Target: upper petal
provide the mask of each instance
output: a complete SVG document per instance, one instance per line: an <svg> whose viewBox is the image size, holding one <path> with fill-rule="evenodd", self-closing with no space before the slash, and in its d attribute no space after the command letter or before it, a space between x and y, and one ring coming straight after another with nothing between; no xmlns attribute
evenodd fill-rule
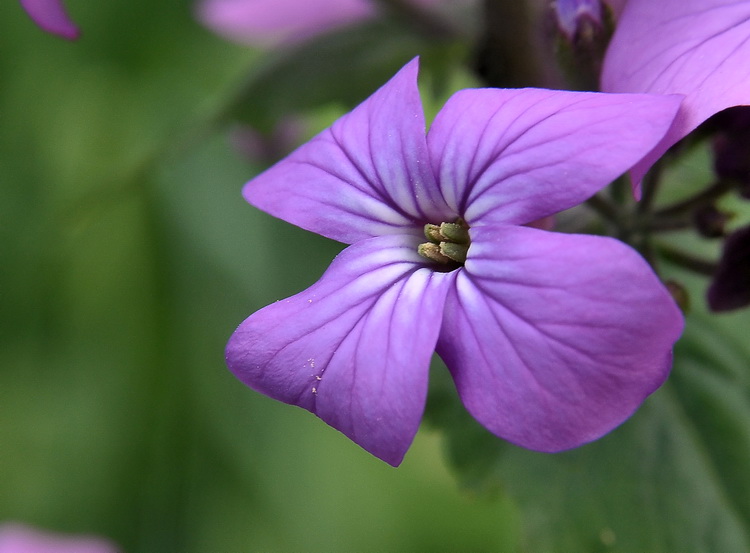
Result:
<svg viewBox="0 0 750 553"><path fill-rule="evenodd" d="M677 118L666 136L633 170L634 181L639 182L652 164L672 145L713 114L732 106L750 104L750 16L750 2L734 0L629 0L621 16L604 61L601 85L605 92L646 92L664 94L680 93L686 96Z"/></svg>
<svg viewBox="0 0 750 553"><path fill-rule="evenodd" d="M20 0L22 6L36 24L44 30L70 40L78 38L80 33L77 27L68 16L61 0Z"/></svg>
<svg viewBox="0 0 750 553"><path fill-rule="evenodd" d="M369 98L350 113L342 117L330 128L248 183L242 191L248 202L273 215L306 229L348 244L361 239L386 234L421 233L421 226L427 222L441 221L448 210L441 198L429 163L425 135L425 123L417 85L418 62L414 59Z"/></svg>
<svg viewBox="0 0 750 553"><path fill-rule="evenodd" d="M684 325L678 308L645 261L634 250L611 238L559 234L525 227L491 226L472 229L472 244L467 262L446 300L444 324L437 350L452 372L462 400L472 415L492 432L523 447L550 452L574 447L598 438L624 421L666 378L671 364L671 350Z"/></svg>
<svg viewBox="0 0 750 553"><path fill-rule="evenodd" d="M529 89L515 90L479 89L461 91L452 96L438 115L429 132L428 145L440 188L447 203L473 225L479 221L524 224L574 206L591 196L627 170L656 144L668 129L678 107L679 97L644 95L622 95Z"/></svg>
<svg viewBox="0 0 750 553"><path fill-rule="evenodd" d="M310 1L288 0L205 0L198 5L198 17L208 27L232 40L240 42L270 46L281 42L288 43L300 42L331 29L371 17L375 12L375 6L367 0L322 0Z"/></svg>
<svg viewBox="0 0 750 553"><path fill-rule="evenodd" d="M239 379L252 388L276 399L308 409L376 456L393 465L398 465L416 434L425 404L429 364L439 332L445 295L452 276L427 270L416 252L417 240L406 236L385 236L358 242L342 252L319 281L304 292L266 307L244 321L231 338L227 347L227 364Z"/></svg>

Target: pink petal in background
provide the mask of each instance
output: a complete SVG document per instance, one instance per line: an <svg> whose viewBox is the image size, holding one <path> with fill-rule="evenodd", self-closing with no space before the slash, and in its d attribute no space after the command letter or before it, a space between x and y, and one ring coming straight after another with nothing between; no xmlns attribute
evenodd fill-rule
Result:
<svg viewBox="0 0 750 553"><path fill-rule="evenodd" d="M42 29L49 32L70 40L73 40L79 37L80 33L78 28L68 16L62 3L60 0L20 0L21 5L36 24Z"/></svg>
<svg viewBox="0 0 750 553"><path fill-rule="evenodd" d="M41 531L19 523L5 523L0 526L0 553L118 553L118 549L108 541L94 536L69 535L57 534Z"/></svg>
<svg viewBox="0 0 750 553"><path fill-rule="evenodd" d="M369 0L204 0L197 5L197 17L210 29L230 40L247 44L267 47L282 44L295 44L334 29L375 17L378 13L377 1ZM453 4L445 0L413 0L416 5L425 8L438 4L448 7Z"/></svg>
<svg viewBox="0 0 750 553"><path fill-rule="evenodd" d="M270 46L281 43L297 43L333 28L342 26L371 17L375 14L375 5L365 0L206 0L198 5L198 18L207 26L219 34L231 40L244 43L266 46Z"/></svg>

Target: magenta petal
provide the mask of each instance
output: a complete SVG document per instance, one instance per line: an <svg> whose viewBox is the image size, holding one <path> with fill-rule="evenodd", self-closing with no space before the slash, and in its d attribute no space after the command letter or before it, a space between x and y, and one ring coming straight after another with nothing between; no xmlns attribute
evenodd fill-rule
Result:
<svg viewBox="0 0 750 553"><path fill-rule="evenodd" d="M216 32L230 39L240 42L270 46L279 43L293 43L300 42L331 29L372 17L375 12L375 6L367 0L317 0L313 1L285 0L204 0L198 7L198 16L201 21Z"/></svg>
<svg viewBox="0 0 750 553"><path fill-rule="evenodd" d="M460 273L446 301L444 322L437 349L453 374L460 397L473 416L493 433L523 447L548 452L568 449L598 438L624 421L666 379L671 363L671 350L684 325L680 311L645 261L633 250L614 239L580 235L567 235L522 227L492 226L471 229L473 241L464 271Z"/></svg>
<svg viewBox="0 0 750 553"><path fill-rule="evenodd" d="M81 535L65 535L42 531L17 523L5 523L0 526L0 553L117 553L118 549L109 542L97 537Z"/></svg>
<svg viewBox="0 0 750 553"><path fill-rule="evenodd" d="M665 134L679 106L679 97L644 95L614 95L532 89L513 90L480 89L459 91L451 98L437 116L428 134L428 144L443 195L447 203L471 224L482 222L525 224L581 203L627 170L653 147Z"/></svg>
<svg viewBox="0 0 750 553"><path fill-rule="evenodd" d="M68 16L61 0L20 0L22 6L35 23L42 29L49 32L70 40L78 38L80 33L77 27Z"/></svg>
<svg viewBox="0 0 750 553"><path fill-rule="evenodd" d="M429 163L425 134L425 124L417 83L418 62L413 60L355 110L339 119L333 126L248 183L242 191L248 202L273 215L303 228L346 243L384 234L420 234L424 223L453 218L442 200Z"/></svg>
<svg viewBox="0 0 750 553"><path fill-rule="evenodd" d="M687 95L674 124L665 138L633 171L634 181L639 182L650 167L668 148L713 114L733 106L750 105L750 2L733 0L629 0L622 14L605 59L602 76L602 90L609 92L644 92L664 94L677 93Z"/></svg>
<svg viewBox="0 0 750 553"><path fill-rule="evenodd" d="M319 281L304 292L266 307L248 318L233 335L227 347L227 363L236 376L250 387L273 398L308 409L374 455L395 466L399 464L416 434L425 404L429 364L439 332L443 305L452 274L436 273L422 266L422 260L416 252L417 240L406 236L386 236L358 242L342 252Z"/></svg>

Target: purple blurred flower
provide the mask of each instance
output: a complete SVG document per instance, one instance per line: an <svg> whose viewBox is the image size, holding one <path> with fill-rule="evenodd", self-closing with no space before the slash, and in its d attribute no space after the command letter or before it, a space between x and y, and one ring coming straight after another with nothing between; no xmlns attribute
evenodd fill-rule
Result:
<svg viewBox="0 0 750 553"><path fill-rule="evenodd" d="M665 94L677 93L687 95L670 130L657 146L633 169L634 182L638 183L649 168L667 149L712 115L729 107L750 104L750 0L627 0L621 14L605 60L602 77L602 90L609 92L641 92Z"/></svg>
<svg viewBox="0 0 750 553"><path fill-rule="evenodd" d="M572 43L576 42L579 36L584 35L591 34L593 29L602 32L603 26L603 17L601 0L557 0L554 5L554 10L558 26L560 30L567 38Z"/></svg>
<svg viewBox="0 0 750 553"><path fill-rule="evenodd" d="M198 6L198 18L207 26L219 34L231 40L243 43L265 46L270 46L282 43L290 44L300 42L327 31L374 17L378 12L376 3L372 0L203 0ZM437 0L416 0L418 4L431 5Z"/></svg>
<svg viewBox="0 0 750 553"><path fill-rule="evenodd" d="M118 549L109 542L102 539L90 536L69 536L44 532L16 523L7 523L0 526L0 553L117 553Z"/></svg>
<svg viewBox="0 0 750 553"><path fill-rule="evenodd" d="M713 139L714 161L714 170L719 178L735 180L738 185L741 195L750 200L750 106L739 106L724 111L714 116L711 122L715 130Z"/></svg>
<svg viewBox="0 0 750 553"><path fill-rule="evenodd" d="M68 16L61 0L20 0L21 5L36 24L44 30L70 40L73 40L79 37L80 33L78 28Z"/></svg>
<svg viewBox="0 0 750 553"><path fill-rule="evenodd" d="M750 305L750 226L744 226L728 236L725 242L721 258L717 269L707 293L707 298L711 310L719 312L742 308Z"/></svg>
<svg viewBox="0 0 750 553"><path fill-rule="evenodd" d="M682 328L682 315L646 262L630 248L611 238L553 233L523 225L583 202L627 169L659 141L673 118L680 100L670 96L614 95L532 89L516 90L476 89L457 92L439 112L428 134L416 84L418 66L415 59L354 111L244 186L244 197L253 205L292 224L348 244L319 281L301 293L260 310L243 322L227 344L228 367L248 386L275 399L308 409L376 456L398 466L417 431L425 404L429 363L435 348L451 371L462 401L475 418L495 434L526 448L550 452L574 447L602 436L626 419L666 378L671 362L671 349ZM423 229L430 222L445 229L431 229L432 241L426 242Z"/></svg>

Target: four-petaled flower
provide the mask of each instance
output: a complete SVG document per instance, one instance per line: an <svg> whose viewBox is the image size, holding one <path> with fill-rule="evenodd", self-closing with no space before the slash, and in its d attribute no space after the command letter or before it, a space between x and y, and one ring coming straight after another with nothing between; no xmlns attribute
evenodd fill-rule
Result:
<svg viewBox="0 0 750 553"><path fill-rule="evenodd" d="M631 167L664 136L679 106L679 97L539 90L474 89L457 92L438 114L427 135L416 81L418 67L415 59L355 110L245 186L247 201L280 219L350 245L333 262L321 279L304 292L266 307L245 320L230 339L226 350L228 367L248 386L273 398L308 409L379 458L398 466L415 435L425 406L430 359L435 349L451 371L461 400L476 419L495 434L523 447L549 452L564 450L598 438L624 421L665 380L671 364L671 349L682 330L682 315L647 263L633 250L612 238L554 233L525 225L580 203Z"/></svg>
<svg viewBox="0 0 750 553"><path fill-rule="evenodd" d="M638 185L644 174L665 151L712 115L730 107L750 104L750 0L626 0L604 62L601 84L602 91L671 94L684 94L685 99L671 128L662 140L633 170L633 182Z"/></svg>
<svg viewBox="0 0 750 553"><path fill-rule="evenodd" d="M62 0L20 0L21 5L36 24L43 30L70 40L76 39L80 34L79 29L68 16L63 5Z"/></svg>

